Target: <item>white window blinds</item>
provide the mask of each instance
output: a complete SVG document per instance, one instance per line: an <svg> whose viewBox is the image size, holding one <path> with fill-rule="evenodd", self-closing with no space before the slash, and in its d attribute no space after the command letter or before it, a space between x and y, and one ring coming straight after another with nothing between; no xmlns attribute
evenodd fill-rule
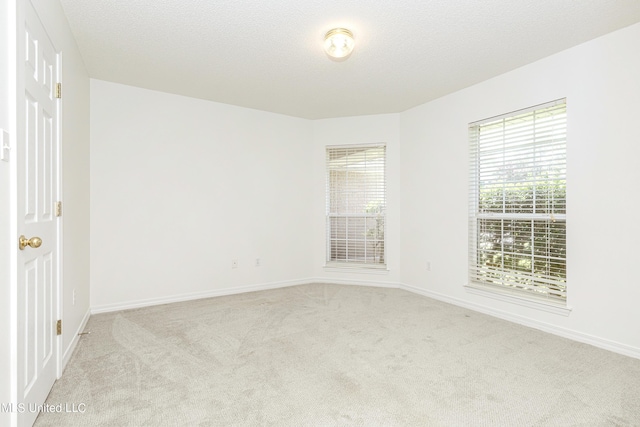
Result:
<svg viewBox="0 0 640 427"><path fill-rule="evenodd" d="M327 264L378 266L385 266L385 214L386 206L385 165L386 149L384 145L369 146L326 147L327 182L326 213L327 252Z"/></svg>
<svg viewBox="0 0 640 427"><path fill-rule="evenodd" d="M559 303L566 302L566 106L565 99L483 121L470 124L470 198L469 237L470 285L482 285L514 290Z"/></svg>

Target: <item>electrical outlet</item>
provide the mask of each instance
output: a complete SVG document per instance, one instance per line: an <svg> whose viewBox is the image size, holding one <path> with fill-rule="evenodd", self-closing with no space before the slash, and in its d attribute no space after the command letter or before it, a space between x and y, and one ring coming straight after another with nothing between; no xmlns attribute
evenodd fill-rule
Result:
<svg viewBox="0 0 640 427"><path fill-rule="evenodd" d="M233 269L238 268L238 261L239 260L235 259L233 260L232 261L232 267Z"/></svg>
<svg viewBox="0 0 640 427"><path fill-rule="evenodd" d="M72 305L75 305L76 297L76 291L77 290L73 289L72 294Z"/></svg>
<svg viewBox="0 0 640 427"><path fill-rule="evenodd" d="M256 267L261 266L261 260L260 258L256 258L255 263L255 265Z"/></svg>
<svg viewBox="0 0 640 427"><path fill-rule="evenodd" d="M427 271L431 271L431 261L427 261L426 266Z"/></svg>

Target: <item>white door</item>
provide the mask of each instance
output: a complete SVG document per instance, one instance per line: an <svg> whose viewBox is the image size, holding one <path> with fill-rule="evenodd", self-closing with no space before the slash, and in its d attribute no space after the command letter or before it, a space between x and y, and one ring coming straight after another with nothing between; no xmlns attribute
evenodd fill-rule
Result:
<svg viewBox="0 0 640 427"><path fill-rule="evenodd" d="M18 403L24 404L24 410L18 412L18 425L32 425L38 413L32 409L44 402L57 376L58 362L58 339L56 333L56 323L58 316L58 284L59 222L56 216L55 204L59 193L58 180L59 153L58 149L59 139L58 130L59 100L55 97L59 71L59 56L56 52L29 0L24 3L24 22L18 26L18 36L23 38L18 43L18 71L19 75L17 117L18 121L17 160L17 229L16 244L19 248L17 259L17 393ZM22 248L19 242L21 235L25 237Z"/></svg>

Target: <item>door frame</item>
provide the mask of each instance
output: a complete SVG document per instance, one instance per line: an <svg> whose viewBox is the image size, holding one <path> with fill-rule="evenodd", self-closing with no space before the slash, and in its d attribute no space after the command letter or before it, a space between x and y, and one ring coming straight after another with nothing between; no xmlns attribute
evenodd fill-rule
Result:
<svg viewBox="0 0 640 427"><path fill-rule="evenodd" d="M18 18L21 0L8 0L7 5L7 50L6 54L7 62L7 122L10 144L9 176L8 189L9 203L6 208L8 232L7 248L9 258L6 264L9 270L7 280L9 300L8 299L9 323L7 357L9 362L8 371L9 376L8 393L11 404L17 403L17 290L17 246L15 241L17 234L17 172L15 152L17 145L16 127L17 123L17 103L18 85L17 68ZM13 411L4 415L12 427L17 426L17 413ZM14 90L10 90L13 85Z"/></svg>

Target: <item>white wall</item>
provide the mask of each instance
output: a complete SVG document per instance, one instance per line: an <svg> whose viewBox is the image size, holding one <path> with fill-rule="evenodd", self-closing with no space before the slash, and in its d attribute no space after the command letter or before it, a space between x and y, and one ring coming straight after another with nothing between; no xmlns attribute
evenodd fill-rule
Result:
<svg viewBox="0 0 640 427"><path fill-rule="evenodd" d="M310 270L310 164L311 121L101 81L91 80L91 306L97 311L239 290L254 285L279 284L308 277ZM239 260L238 268L232 269L232 259ZM259 256L262 266L254 266Z"/></svg>
<svg viewBox="0 0 640 427"><path fill-rule="evenodd" d="M640 261L640 228L638 224L640 168L640 128L637 123L640 116L640 23L621 30L405 112L401 114L402 248L402 282L448 300L630 354L640 356L640 288L637 284ZM563 97L567 97L568 119L568 214L568 303L574 310L566 317L467 293L463 287L467 280L468 123ZM427 272L425 260L432 260L432 271Z"/></svg>
<svg viewBox="0 0 640 427"><path fill-rule="evenodd" d="M387 285L397 285L400 279L400 160L399 114L387 114L317 120L313 122L313 140L312 151L313 167L310 171L313 175L312 186L309 190L312 195L312 241L313 253L312 274L315 279L331 282L345 282ZM374 270L358 269L325 269L326 251L326 222L325 218L326 188L326 154L325 150L327 145L373 144L385 142L387 160L386 167L387 193L386 232L385 230L387 271L382 273Z"/></svg>
<svg viewBox="0 0 640 427"><path fill-rule="evenodd" d="M399 114L312 121L131 87L98 80L91 80L91 306L95 312L244 290L251 286L299 283L314 279L336 281L398 283L400 276ZM390 271L383 274L345 273L324 270L325 145L374 143L387 143L388 187L387 257ZM231 269L231 259L239 259L239 268ZM256 257L261 257L262 266L255 267Z"/></svg>

